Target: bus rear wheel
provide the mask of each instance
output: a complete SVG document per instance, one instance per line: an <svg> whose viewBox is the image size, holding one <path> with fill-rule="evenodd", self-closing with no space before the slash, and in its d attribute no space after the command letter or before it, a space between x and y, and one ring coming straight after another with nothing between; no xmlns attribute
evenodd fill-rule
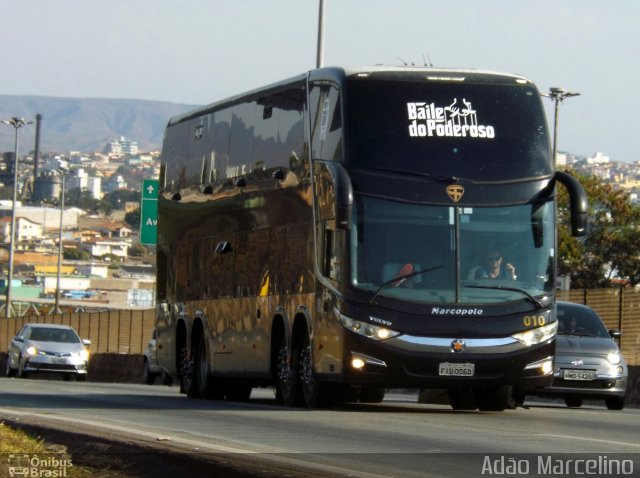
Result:
<svg viewBox="0 0 640 478"><path fill-rule="evenodd" d="M288 346L284 345L279 349L276 364L277 383L276 388L276 400L280 403L289 407L295 405L300 394L298 391L300 385L298 367L298 362L295 356L291 357Z"/></svg>
<svg viewBox="0 0 640 478"><path fill-rule="evenodd" d="M193 347L192 359L189 358L186 348L182 355L182 363L181 372L182 388L189 398L224 399L224 390L220 385L216 386L212 380L208 360L206 346L206 340L203 334L199 334Z"/></svg>

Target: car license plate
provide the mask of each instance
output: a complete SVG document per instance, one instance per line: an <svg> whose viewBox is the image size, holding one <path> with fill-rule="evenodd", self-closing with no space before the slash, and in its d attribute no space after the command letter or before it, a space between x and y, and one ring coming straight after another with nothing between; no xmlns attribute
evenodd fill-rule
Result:
<svg viewBox="0 0 640 478"><path fill-rule="evenodd" d="M564 370L563 378L566 380L587 381L591 381L595 379L595 371L573 370Z"/></svg>
<svg viewBox="0 0 640 478"><path fill-rule="evenodd" d="M439 364L439 376L473 376L475 367L473 363L450 363L447 362Z"/></svg>
<svg viewBox="0 0 640 478"><path fill-rule="evenodd" d="M67 364L67 359L63 358L53 358L51 359L53 364L61 365L63 364Z"/></svg>

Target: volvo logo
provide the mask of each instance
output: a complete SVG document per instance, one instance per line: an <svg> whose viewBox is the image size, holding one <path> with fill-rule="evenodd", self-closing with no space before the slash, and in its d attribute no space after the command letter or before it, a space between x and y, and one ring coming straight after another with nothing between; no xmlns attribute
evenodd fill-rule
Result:
<svg viewBox="0 0 640 478"><path fill-rule="evenodd" d="M460 339L454 339L451 343L451 351L455 353L463 352L466 348L466 344L464 340Z"/></svg>
<svg viewBox="0 0 640 478"><path fill-rule="evenodd" d="M464 187L460 185L449 185L446 189L447 194L455 203L459 202L462 197L464 193Z"/></svg>

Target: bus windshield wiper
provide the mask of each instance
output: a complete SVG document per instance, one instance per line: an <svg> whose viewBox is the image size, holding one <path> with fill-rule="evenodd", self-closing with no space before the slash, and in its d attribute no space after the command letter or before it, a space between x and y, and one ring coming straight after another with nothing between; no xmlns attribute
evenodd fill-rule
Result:
<svg viewBox="0 0 640 478"><path fill-rule="evenodd" d="M466 288L488 289L495 290L501 290L517 292L522 294L526 296L536 307L540 309L545 308L541 301L532 295L528 292L526 290L514 287L496 286L471 285L467 285Z"/></svg>
<svg viewBox="0 0 640 478"><path fill-rule="evenodd" d="M440 265L422 270L414 271L410 273L397 276L393 278L382 283L375 292L369 303L372 304L381 291L388 286L394 283L398 283L412 277L424 274L444 267L444 265Z"/></svg>

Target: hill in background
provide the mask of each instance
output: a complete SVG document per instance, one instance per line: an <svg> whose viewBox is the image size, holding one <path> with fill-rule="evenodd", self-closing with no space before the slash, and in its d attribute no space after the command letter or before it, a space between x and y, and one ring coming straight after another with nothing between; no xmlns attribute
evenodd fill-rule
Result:
<svg viewBox="0 0 640 478"><path fill-rule="evenodd" d="M37 113L42 114L40 149L42 153L53 152L67 153L71 151L89 152L102 151L109 142L122 136L138 142L139 152L161 150L164 129L170 117L194 109L196 105L177 104L168 102L128 99L85 99L36 96L18 96L0 95L0 120L8 119L12 117L21 117L28 121L34 121ZM35 124L20 130L19 137L19 155L34 150L35 140ZM0 125L0 152L14 150L14 130L8 126Z"/></svg>

